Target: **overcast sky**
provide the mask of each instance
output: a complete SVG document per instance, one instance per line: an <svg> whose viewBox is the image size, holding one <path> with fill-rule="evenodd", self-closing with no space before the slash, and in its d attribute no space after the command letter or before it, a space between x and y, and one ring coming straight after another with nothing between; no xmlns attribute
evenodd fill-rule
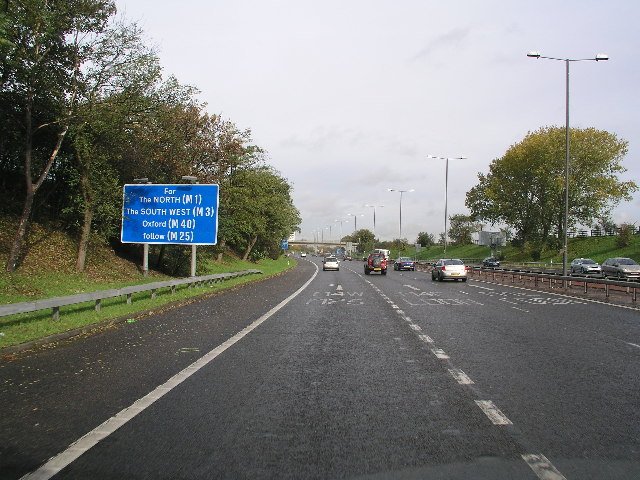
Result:
<svg viewBox="0 0 640 480"><path fill-rule="evenodd" d="M242 129L251 128L255 143L269 152L269 162L294 186L293 199L303 218L301 238L312 239L314 230L324 230L324 240L353 232L355 214L358 228L373 229L373 209L364 205L376 205L376 235L384 241L399 237L400 194L387 189L416 191L402 194L402 236L413 242L420 230L435 234L444 231L445 161L428 159L427 155L468 158L449 161L448 213L469 213L464 205L465 193L477 183L477 172L487 173L491 161L504 155L508 148L542 126L565 125L565 62L527 58L526 53L536 49L546 56L565 58L592 58L599 53L609 54L608 62L575 62L571 64L570 118L572 127L603 129L630 142L624 178L640 181L638 154L640 150L640 60L637 55L640 2L629 0L537 0L463 0L452 2L429 0L181 0L115 0L121 14L140 25L158 49L165 75L175 75L181 83L198 87L210 113L221 114ZM640 193L630 202L622 204L612 213L615 222L640 222Z"/></svg>

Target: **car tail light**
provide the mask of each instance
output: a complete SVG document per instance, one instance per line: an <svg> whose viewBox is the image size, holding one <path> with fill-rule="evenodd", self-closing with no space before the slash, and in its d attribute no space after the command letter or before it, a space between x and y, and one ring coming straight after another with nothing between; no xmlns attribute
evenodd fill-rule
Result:
<svg viewBox="0 0 640 480"><path fill-rule="evenodd" d="M465 271L469 271L469 266L466 266L465 264Z"/></svg>
<svg viewBox="0 0 640 480"><path fill-rule="evenodd" d="M446 266L443 265L441 270L444 271L446 270Z"/></svg>

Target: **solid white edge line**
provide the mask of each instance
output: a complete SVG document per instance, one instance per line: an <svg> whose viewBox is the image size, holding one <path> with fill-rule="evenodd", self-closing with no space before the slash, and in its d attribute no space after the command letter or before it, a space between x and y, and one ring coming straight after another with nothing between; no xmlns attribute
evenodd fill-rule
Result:
<svg viewBox="0 0 640 480"><path fill-rule="evenodd" d="M172 377L163 384L157 387L152 391L115 415L70 445L67 449L50 459L38 469L23 476L20 480L48 480L74 461L87 451L144 410L167 393L205 366L226 350L242 339L272 316L302 292L315 278L320 270L314 263L316 270L312 276L303 286L259 318L239 332Z"/></svg>
<svg viewBox="0 0 640 480"><path fill-rule="evenodd" d="M521 458L525 461L538 477L541 480L567 480L551 463L543 454L523 454Z"/></svg>

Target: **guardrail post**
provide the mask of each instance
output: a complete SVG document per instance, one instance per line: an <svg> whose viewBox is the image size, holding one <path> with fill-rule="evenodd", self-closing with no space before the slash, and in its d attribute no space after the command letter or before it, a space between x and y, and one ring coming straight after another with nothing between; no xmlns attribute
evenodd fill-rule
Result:
<svg viewBox="0 0 640 480"><path fill-rule="evenodd" d="M133 304L132 303L132 295L130 292L128 295L127 293L127 298L126 303L129 305Z"/></svg>
<svg viewBox="0 0 640 480"><path fill-rule="evenodd" d="M52 308L52 320L56 321L59 320L59 307L57 306Z"/></svg>
<svg viewBox="0 0 640 480"><path fill-rule="evenodd" d="M95 302L95 306L94 308L96 312L100 311L101 309L101 299L97 299Z"/></svg>
<svg viewBox="0 0 640 480"><path fill-rule="evenodd" d="M156 298L156 289L152 289L151 292L152 292L151 294L151 298L154 299Z"/></svg>

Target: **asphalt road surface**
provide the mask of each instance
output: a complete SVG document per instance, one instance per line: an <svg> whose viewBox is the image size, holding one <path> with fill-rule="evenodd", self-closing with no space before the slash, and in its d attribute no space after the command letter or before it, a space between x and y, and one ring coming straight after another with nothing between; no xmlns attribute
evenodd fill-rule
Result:
<svg viewBox="0 0 640 480"><path fill-rule="evenodd" d="M640 310L483 282L432 282L430 274L413 271L364 276L362 262L343 262L339 271L322 271L318 259L302 260L291 273L176 309L146 316L90 336L0 361L0 478L111 479L289 478L446 479L639 479L640 473Z"/></svg>

